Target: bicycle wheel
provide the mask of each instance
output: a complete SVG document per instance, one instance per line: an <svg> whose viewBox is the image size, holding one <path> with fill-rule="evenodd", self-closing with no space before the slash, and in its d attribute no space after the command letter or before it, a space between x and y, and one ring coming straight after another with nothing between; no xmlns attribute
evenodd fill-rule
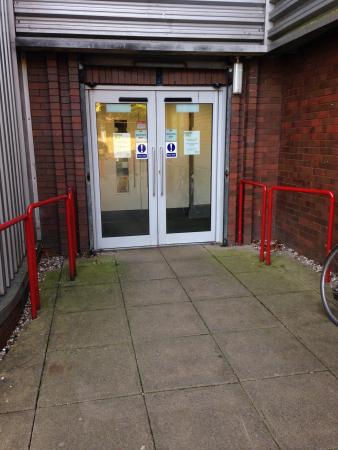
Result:
<svg viewBox="0 0 338 450"><path fill-rule="evenodd" d="M329 318L334 324L338 326L338 245L336 245L329 254L326 259L323 267L323 271L321 277L321 284L320 288L322 304L326 313ZM326 281L329 279L331 281ZM330 275L330 278L327 277Z"/></svg>

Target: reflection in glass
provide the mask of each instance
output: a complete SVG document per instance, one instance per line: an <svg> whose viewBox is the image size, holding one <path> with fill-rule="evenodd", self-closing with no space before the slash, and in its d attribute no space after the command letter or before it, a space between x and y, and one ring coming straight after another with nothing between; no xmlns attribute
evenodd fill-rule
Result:
<svg viewBox="0 0 338 450"><path fill-rule="evenodd" d="M166 158L166 219L167 233L178 233L211 231L211 186L212 142L212 104L182 104L166 103L165 108L165 121L166 135L176 139L177 153L177 158Z"/></svg>
<svg viewBox="0 0 338 450"><path fill-rule="evenodd" d="M144 159L136 160L136 137L141 135L147 137L147 104L118 104L96 103L97 142L98 146L98 155L100 182L101 219L102 223L102 237L149 235L148 178L148 161Z"/></svg>

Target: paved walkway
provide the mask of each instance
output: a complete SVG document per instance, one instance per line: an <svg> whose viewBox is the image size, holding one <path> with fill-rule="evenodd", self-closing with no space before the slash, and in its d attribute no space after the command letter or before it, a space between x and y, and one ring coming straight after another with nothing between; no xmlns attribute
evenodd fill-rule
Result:
<svg viewBox="0 0 338 450"><path fill-rule="evenodd" d="M275 257L270 269L258 262L257 253L250 249L228 249L215 246L185 246L156 249L122 251L99 257L79 261L77 281L67 282L67 271L49 274L42 288L43 305L38 319L30 324L0 366L0 450L34 449L129 450L173 450L270 449L338 449L338 329L328 321L322 312L318 290L319 276L286 257Z"/></svg>

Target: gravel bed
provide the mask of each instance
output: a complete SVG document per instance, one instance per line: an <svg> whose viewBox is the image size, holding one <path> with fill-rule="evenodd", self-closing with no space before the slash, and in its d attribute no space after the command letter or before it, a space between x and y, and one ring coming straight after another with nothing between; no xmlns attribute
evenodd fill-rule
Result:
<svg viewBox="0 0 338 450"><path fill-rule="evenodd" d="M26 302L21 316L19 320L15 329L14 329L5 346L0 352L0 361L3 360L13 346L23 330L31 321L31 311L30 298L28 293L28 297ZM56 271L61 269L63 264L64 258L60 256L53 257L42 257L39 263L38 268L38 279L40 284L44 280L47 273L49 272Z"/></svg>
<svg viewBox="0 0 338 450"><path fill-rule="evenodd" d="M284 244L277 240L273 240L275 241L271 241L271 251L278 255L283 256L287 256L292 258L296 260L308 268L316 272L322 272L323 266L317 263L311 259L301 255L293 249L288 247ZM252 245L253 245L255 249L260 249L260 241L254 241Z"/></svg>

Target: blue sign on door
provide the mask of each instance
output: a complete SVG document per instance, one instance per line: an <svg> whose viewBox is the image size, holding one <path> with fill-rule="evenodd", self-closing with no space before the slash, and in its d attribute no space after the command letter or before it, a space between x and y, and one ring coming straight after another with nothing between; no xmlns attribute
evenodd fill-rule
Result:
<svg viewBox="0 0 338 450"><path fill-rule="evenodd" d="M146 159L148 158L147 145L146 143L139 143L136 148L137 152L136 153L136 158L139 159Z"/></svg>
<svg viewBox="0 0 338 450"><path fill-rule="evenodd" d="M175 142L166 142L166 157L169 158L176 158L177 156L177 143Z"/></svg>

